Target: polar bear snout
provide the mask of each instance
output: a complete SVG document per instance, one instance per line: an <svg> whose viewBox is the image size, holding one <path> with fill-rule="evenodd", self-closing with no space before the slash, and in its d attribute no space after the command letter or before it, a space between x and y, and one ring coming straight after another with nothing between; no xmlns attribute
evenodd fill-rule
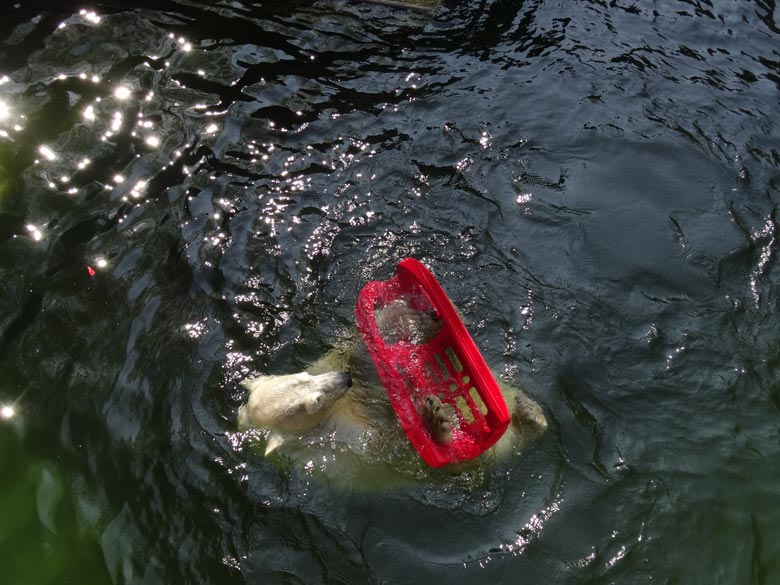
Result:
<svg viewBox="0 0 780 585"><path fill-rule="evenodd" d="M326 411L339 399L344 395L351 386L351 378L347 372L332 372L330 373L315 375L307 375L306 381L301 385L306 387L301 389L305 395L304 403L307 414L314 414Z"/></svg>
<svg viewBox="0 0 780 585"><path fill-rule="evenodd" d="M310 375L309 383L317 390L329 395L337 394L340 398L348 389L352 387L352 378L349 372L345 371L340 371L316 375Z"/></svg>

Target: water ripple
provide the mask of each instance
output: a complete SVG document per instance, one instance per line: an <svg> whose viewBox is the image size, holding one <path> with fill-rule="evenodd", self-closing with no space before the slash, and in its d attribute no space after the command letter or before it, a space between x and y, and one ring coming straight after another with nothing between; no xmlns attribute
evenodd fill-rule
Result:
<svg viewBox="0 0 780 585"><path fill-rule="evenodd" d="M264 4L183 2L143 3L134 8L14 5L0 31L0 445L11 471L0 487L16 513L7 524L23 544L22 562L8 561L9 582L73 578L120 582L452 582L631 582L638 573L651 580L770 581L776 570L776 479L769 464L778 453L777 224L780 146L776 127L778 10L773 2L585 3L570 6L473 0L423 14L362 2ZM388 276L403 256L416 256L432 267L462 311L479 345L495 368L542 403L551 428L532 448L459 475L412 469L394 490L317 480L333 461L314 462L306 470L262 457L234 427L240 380L250 374L299 370L321 355L353 321L353 301L363 282Z"/></svg>

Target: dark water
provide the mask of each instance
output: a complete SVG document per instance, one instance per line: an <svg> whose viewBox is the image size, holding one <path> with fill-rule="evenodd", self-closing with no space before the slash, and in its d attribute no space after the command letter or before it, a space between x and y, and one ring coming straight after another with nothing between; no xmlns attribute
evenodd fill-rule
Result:
<svg viewBox="0 0 780 585"><path fill-rule="evenodd" d="M138 2L137 7L27 2L2 9L0 59L0 400L15 410L0 426L0 580L4 583L776 583L780 577L780 382L778 216L780 173L780 9L774 1L564 2L473 1L448 3L431 15L338 0L280 3ZM522 455L498 463L470 490L442 475L390 490L332 489L233 441L239 380L248 374L298 371L327 350L340 330L352 322L354 297L367 280L387 277L402 257L415 256L432 268L462 310L489 363L544 406L551 429Z"/></svg>

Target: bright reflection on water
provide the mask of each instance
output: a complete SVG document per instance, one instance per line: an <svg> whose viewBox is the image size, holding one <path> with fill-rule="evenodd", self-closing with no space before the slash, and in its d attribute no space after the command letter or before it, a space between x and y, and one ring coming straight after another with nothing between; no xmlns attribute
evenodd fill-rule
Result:
<svg viewBox="0 0 780 585"><path fill-rule="evenodd" d="M132 93L131 89L126 86L121 85L116 87L113 93L117 100L124 101L131 97Z"/></svg>
<svg viewBox="0 0 780 585"><path fill-rule="evenodd" d="M403 11L369 3L176 3L145 7L9 4L0 53L0 405L0 495L8 511L0 529L3 582L200 583L498 583L773 582L780 578L777 480L780 343L777 336L778 254L777 9L770 3L529 3L472 0L445 4L433 13ZM346 443L323 426L288 456L262 457L267 430L237 432L235 421L245 376L300 371L349 334L355 295L367 280L386 279L404 256L417 256L432 268L455 300L493 369L541 403L551 427L537 442L466 469L433 471L418 465L405 444L356 424ZM380 390L366 402L381 409Z"/></svg>

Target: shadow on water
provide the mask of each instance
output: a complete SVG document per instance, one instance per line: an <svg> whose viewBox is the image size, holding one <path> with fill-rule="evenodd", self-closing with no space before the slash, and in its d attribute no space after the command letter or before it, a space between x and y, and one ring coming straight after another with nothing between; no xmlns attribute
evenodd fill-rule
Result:
<svg viewBox="0 0 780 585"><path fill-rule="evenodd" d="M772 2L640 3L445 2L433 13L409 12L370 3L337 1L274 3L140 2L132 8L37 2L4 8L0 37L0 492L7 514L0 530L4 583L88 581L123 583L425 583L543 583L772 583L780 576L776 461L780 444L777 224L780 142L776 125L779 9ZM535 444L472 473L425 473L393 488L327 482L234 440L239 381L250 374L299 372L327 351L353 322L352 302L366 280L387 278L406 255L424 260L447 287L492 367L543 405L551 427Z"/></svg>

